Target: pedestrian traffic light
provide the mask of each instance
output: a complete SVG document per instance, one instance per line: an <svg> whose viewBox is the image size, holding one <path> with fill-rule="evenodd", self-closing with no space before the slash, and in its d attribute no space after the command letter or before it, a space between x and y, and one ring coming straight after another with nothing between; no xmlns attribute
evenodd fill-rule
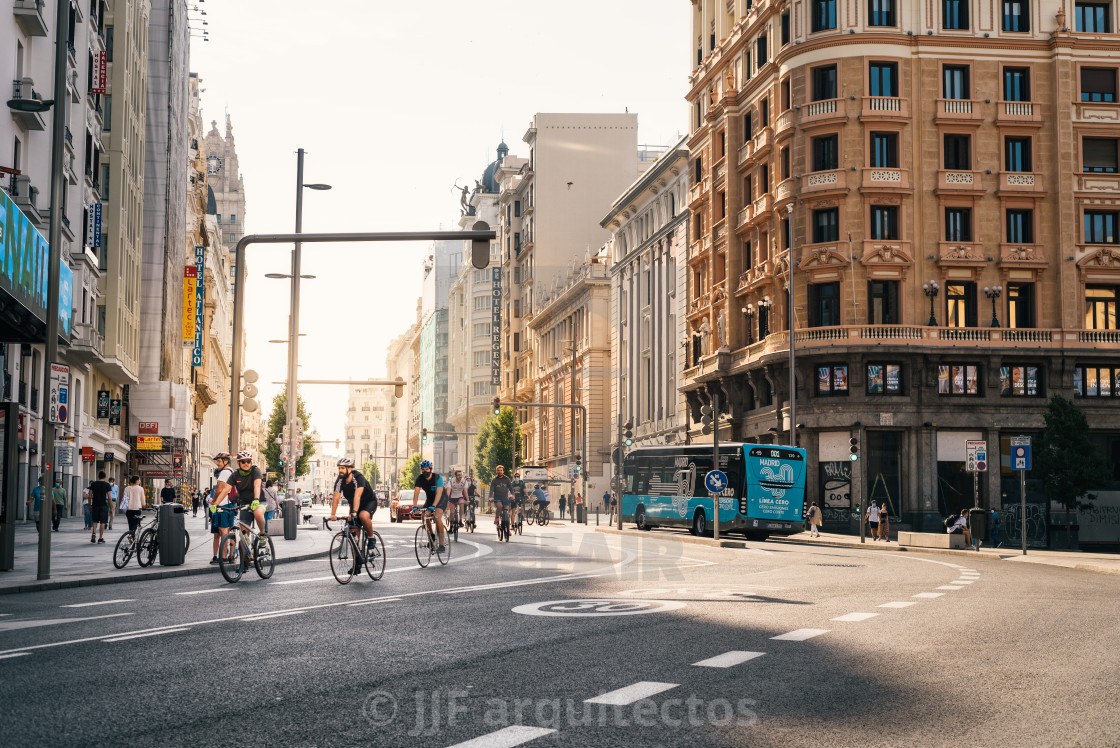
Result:
<svg viewBox="0 0 1120 748"><path fill-rule="evenodd" d="M426 428L422 428L421 431L422 440L427 442L428 436L428 431Z"/></svg>
<svg viewBox="0 0 1120 748"><path fill-rule="evenodd" d="M700 421L702 425L701 432L705 435L710 434L712 430L712 410L710 406L706 405L701 406L701 417Z"/></svg>
<svg viewBox="0 0 1120 748"><path fill-rule="evenodd" d="M633 423L628 421L624 426L624 444L627 446L633 446L633 430Z"/></svg>
<svg viewBox="0 0 1120 748"><path fill-rule="evenodd" d="M859 440L856 436L849 439L850 449L850 455L849 459L853 462L858 461L859 457Z"/></svg>
<svg viewBox="0 0 1120 748"><path fill-rule="evenodd" d="M499 416L500 412L500 397L494 397L493 402L494 414Z"/></svg>

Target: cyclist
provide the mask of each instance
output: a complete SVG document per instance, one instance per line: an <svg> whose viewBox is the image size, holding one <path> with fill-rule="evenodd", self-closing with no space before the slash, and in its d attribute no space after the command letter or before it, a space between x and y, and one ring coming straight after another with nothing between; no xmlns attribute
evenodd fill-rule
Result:
<svg viewBox="0 0 1120 748"><path fill-rule="evenodd" d="M468 499L468 481L463 476L462 470L456 470L453 478L450 479L448 488L449 504L453 520L459 525L462 526L462 518L461 513Z"/></svg>
<svg viewBox="0 0 1120 748"><path fill-rule="evenodd" d="M248 524L255 518L261 535L265 535L265 505L260 500L263 476L259 468L253 465L252 453L246 450L237 452L238 469L232 473L232 482L237 491L237 502L240 509L239 518L241 522Z"/></svg>
<svg viewBox="0 0 1120 748"><path fill-rule="evenodd" d="M424 510L434 506L434 513L439 542L438 552L445 552L445 538L442 518L448 502L445 494L442 476L434 473L432 463L425 459L421 464L421 473L415 481L414 488L413 506L415 506L422 489L426 495Z"/></svg>
<svg viewBox="0 0 1120 748"><path fill-rule="evenodd" d="M490 502L494 504L495 512L495 525L499 525L501 512L502 508L507 508L511 505L512 483L510 478L504 474L504 466L498 464L495 469L496 473L490 484L490 491L489 498Z"/></svg>
<svg viewBox="0 0 1120 748"><path fill-rule="evenodd" d="M511 524L515 524L520 521L523 515L527 492L526 483L520 478L520 472L515 472L512 481L511 486L513 497L513 509L511 512Z"/></svg>
<svg viewBox="0 0 1120 748"><path fill-rule="evenodd" d="M550 500L547 493L541 484L537 484L533 493L533 504L535 508L547 510Z"/></svg>
<svg viewBox="0 0 1120 748"><path fill-rule="evenodd" d="M213 460L217 467L214 472L216 481L209 500L209 510L211 514L210 526L213 537L213 556L210 563L215 566L219 563L217 555L221 538L225 536L232 525L232 516L227 511L218 512L219 508L232 504L229 495L232 489L232 472L230 465L232 457L230 453L223 451L214 456Z"/></svg>
<svg viewBox="0 0 1120 748"><path fill-rule="evenodd" d="M354 469L354 461L349 458L342 458L337 462L338 474L334 487L334 493L330 521L336 521L340 498L345 497L349 506L349 516L357 518L365 528L367 533L367 552L374 544L372 517L377 507L377 499L366 477L359 471Z"/></svg>

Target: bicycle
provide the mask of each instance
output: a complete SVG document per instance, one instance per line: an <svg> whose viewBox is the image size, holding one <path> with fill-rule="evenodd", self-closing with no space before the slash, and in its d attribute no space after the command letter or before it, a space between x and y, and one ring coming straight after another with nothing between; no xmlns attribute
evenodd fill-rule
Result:
<svg viewBox="0 0 1120 748"><path fill-rule="evenodd" d="M124 568L134 555L137 555L140 547L140 539L145 531L155 523L154 521L146 525L142 524L138 525L135 533L130 532L126 532L122 534L117 543L114 550L113 561L115 568L120 569ZM148 564L140 563L143 567ZM138 557L138 564L140 560Z"/></svg>
<svg viewBox="0 0 1120 748"><path fill-rule="evenodd" d="M516 521L511 522L510 527L510 535L515 534L522 535L526 513L523 506L519 506L516 515Z"/></svg>
<svg viewBox="0 0 1120 748"><path fill-rule="evenodd" d="M430 563L433 554L436 555L442 565L446 565L450 559L451 551L450 544L440 546L437 531L434 525L434 507L423 507L421 511L421 526L417 528L415 536L415 554L420 568L426 568Z"/></svg>
<svg viewBox="0 0 1120 748"><path fill-rule="evenodd" d="M252 562L260 578L267 579L272 576L275 566L275 552L271 537L259 534L254 528L242 521L237 515L239 507L227 506L216 510L234 515L233 529L221 539L218 556L220 572L227 582L236 583L248 568L248 564ZM244 537L247 531L249 538Z"/></svg>
<svg viewBox="0 0 1120 748"><path fill-rule="evenodd" d="M444 520L446 533L449 540L453 539L456 543L458 540L458 530L462 525L458 518L458 504L449 504L448 508L444 513Z"/></svg>
<svg viewBox="0 0 1120 748"><path fill-rule="evenodd" d="M473 505L469 503L464 507L465 511L464 526L469 532L474 533L476 526L476 520L475 509Z"/></svg>
<svg viewBox="0 0 1120 748"><path fill-rule="evenodd" d="M137 563L142 567L147 567L153 564L158 550L159 511L158 507L151 522L140 534L136 546ZM190 535L184 528L184 555L189 549Z"/></svg>
<svg viewBox="0 0 1120 748"><path fill-rule="evenodd" d="M532 526L536 520L534 513L529 513L525 518L525 522L530 526Z"/></svg>
<svg viewBox="0 0 1120 748"><path fill-rule="evenodd" d="M509 507L503 504L496 525L499 543L503 541L508 542L510 538L510 522Z"/></svg>
<svg viewBox="0 0 1120 748"><path fill-rule="evenodd" d="M364 566L369 577L374 581L380 580L385 572L387 555L384 541L376 531L370 536L361 522L350 516L345 520L345 526L334 535L331 542L329 554L332 573L340 584L346 585ZM328 519L324 519L324 525L329 531L333 531Z"/></svg>
<svg viewBox="0 0 1120 748"><path fill-rule="evenodd" d="M539 505L535 512L535 518L538 525L542 527L547 525L550 520L548 508L544 505Z"/></svg>

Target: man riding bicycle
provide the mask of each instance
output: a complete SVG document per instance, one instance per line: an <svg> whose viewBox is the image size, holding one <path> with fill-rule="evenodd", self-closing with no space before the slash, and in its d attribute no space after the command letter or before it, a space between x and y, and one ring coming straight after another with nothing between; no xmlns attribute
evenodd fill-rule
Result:
<svg viewBox="0 0 1120 748"><path fill-rule="evenodd" d="M373 490L365 476L360 471L356 470L354 461L349 458L342 458L337 462L338 476L335 483L330 521L337 520L337 509L341 498L345 497L349 506L348 516L352 519L356 517L368 533L367 550L374 545L373 535L372 515L377 509L377 500Z"/></svg>
<svg viewBox="0 0 1120 748"><path fill-rule="evenodd" d="M426 496L424 509L434 508L434 512L439 544L437 552L441 553L445 551L445 538L442 517L448 503L448 499L444 492L444 486L442 476L434 474L432 462L425 460L421 463L421 473L415 481L414 488L413 506L415 506L422 489Z"/></svg>
<svg viewBox="0 0 1120 748"><path fill-rule="evenodd" d="M542 509L547 510L550 500L546 491L544 490L542 485L538 484L533 492L533 505L535 509Z"/></svg>
<svg viewBox="0 0 1120 748"><path fill-rule="evenodd" d="M516 523L520 521L524 513L524 508L527 497L527 490L525 482L521 479L520 472L515 472L511 482L511 487L513 507L511 514L511 523Z"/></svg>
<svg viewBox="0 0 1120 748"><path fill-rule="evenodd" d="M496 473L490 484L490 491L489 498L490 502L494 504L495 512L495 524L499 525L501 512L503 508L508 509L512 500L512 491L513 485L511 479L504 473L504 466L498 464L495 469Z"/></svg>
<svg viewBox="0 0 1120 748"><path fill-rule="evenodd" d="M448 488L449 504L451 514L455 522L462 526L463 519L461 513L465 507L468 497L468 481L463 476L462 470L456 470L453 478L450 479Z"/></svg>
<svg viewBox="0 0 1120 748"><path fill-rule="evenodd" d="M255 518L260 534L265 535L265 504L260 501L262 480L263 476L259 468L253 465L252 453L244 450L237 453L237 470L233 471L231 478L232 485L237 491L237 503L241 511L239 517L241 522L247 524Z"/></svg>

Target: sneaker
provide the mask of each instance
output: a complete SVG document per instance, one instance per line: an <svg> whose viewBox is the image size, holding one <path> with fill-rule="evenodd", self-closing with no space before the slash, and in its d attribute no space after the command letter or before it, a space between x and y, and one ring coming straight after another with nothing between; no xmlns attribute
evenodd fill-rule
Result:
<svg viewBox="0 0 1120 748"><path fill-rule="evenodd" d="M91 543L96 543L96 535L91 535Z"/></svg>
<svg viewBox="0 0 1120 748"><path fill-rule="evenodd" d="M219 564L219 560L217 556L215 555L211 558L210 564L213 565L217 565Z"/></svg>
<svg viewBox="0 0 1120 748"><path fill-rule="evenodd" d="M105 542L103 538L101 538L97 540L97 543L102 544L106 543Z"/></svg>
<svg viewBox="0 0 1120 748"><path fill-rule="evenodd" d="M982 545L982 541L978 541L977 544L977 550L979 550Z"/></svg>
<svg viewBox="0 0 1120 748"><path fill-rule="evenodd" d="M446 551L446 549L444 545L439 545L436 551L438 553L442 553Z"/></svg>

